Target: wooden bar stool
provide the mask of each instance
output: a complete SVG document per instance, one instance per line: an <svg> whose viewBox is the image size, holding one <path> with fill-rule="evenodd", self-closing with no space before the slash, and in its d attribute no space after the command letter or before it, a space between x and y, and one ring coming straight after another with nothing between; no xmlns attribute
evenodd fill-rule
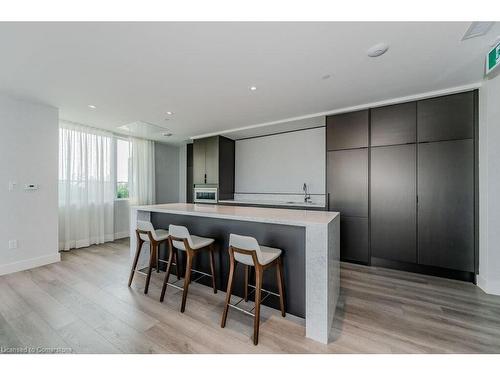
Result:
<svg viewBox="0 0 500 375"><path fill-rule="evenodd" d="M169 234L167 230L161 229L155 230L151 222L147 221L138 221L137 224L136 234L137 242L137 247L129 279L128 286L130 287L134 276L136 272L146 275L146 280L144 294L147 294L151 277L152 268L156 268L156 271L159 272L159 262L167 262L159 259L159 246L168 240ZM150 257L148 271L145 273L136 269L137 265L144 242L149 242L150 246Z"/></svg>
<svg viewBox="0 0 500 375"><path fill-rule="evenodd" d="M229 274L225 305L222 317L221 328L225 327L229 307L233 308L254 317L254 335L253 339L254 345L258 345L258 340L260 320L260 306L263 300L270 295L280 296L280 307L282 316L286 317L285 307L281 250L279 249L259 245L256 239L252 237L230 234L229 248L230 262L230 272ZM245 288L244 297L235 304L230 303L234 274L237 262L242 263L245 267ZM248 281L249 267L255 267L255 286L252 286L255 292L255 306L252 310L248 311L237 306L243 300L248 301ZM263 270L276 266L276 271L279 294L262 289ZM267 293L265 297L261 298L262 291ZM255 313L251 313L254 309Z"/></svg>
<svg viewBox="0 0 500 375"><path fill-rule="evenodd" d="M213 293L217 293L215 278L214 245L214 239L201 237L190 234L187 228L183 226L169 225L169 258L166 273L160 298L160 302L163 302L167 286L168 285L183 291L181 308L181 312L185 311L186 300L192 272L202 275L194 281L206 276L211 277L212 281ZM186 267L184 281L184 286L180 287L172 283L169 283L169 279L173 257L178 258L177 250L185 251L187 256ZM193 260L197 253L202 250L208 250L210 255L210 262L211 274L192 269Z"/></svg>

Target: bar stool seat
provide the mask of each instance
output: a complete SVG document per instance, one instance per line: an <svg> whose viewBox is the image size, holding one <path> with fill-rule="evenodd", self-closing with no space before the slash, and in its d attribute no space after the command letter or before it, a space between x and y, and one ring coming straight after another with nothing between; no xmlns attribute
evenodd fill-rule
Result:
<svg viewBox="0 0 500 375"><path fill-rule="evenodd" d="M261 259L259 259L259 263L262 265L266 265L271 263L281 255L282 251L283 250L275 248L259 245L261 252ZM243 257L238 261L241 263L250 266L254 266L253 260L252 259L244 258Z"/></svg>
<svg viewBox="0 0 500 375"><path fill-rule="evenodd" d="M164 241L168 239L169 234L168 230L161 229L158 229L154 230L155 235L154 238L158 241ZM143 241L148 242L150 241L150 239L147 233L140 233L140 237Z"/></svg>
<svg viewBox="0 0 500 375"><path fill-rule="evenodd" d="M215 241L214 239L202 237L194 235L190 235L192 241L192 245L190 245L191 249L196 250L206 247L210 245ZM183 242L177 241L173 241L173 244L175 248L185 251L185 246Z"/></svg>

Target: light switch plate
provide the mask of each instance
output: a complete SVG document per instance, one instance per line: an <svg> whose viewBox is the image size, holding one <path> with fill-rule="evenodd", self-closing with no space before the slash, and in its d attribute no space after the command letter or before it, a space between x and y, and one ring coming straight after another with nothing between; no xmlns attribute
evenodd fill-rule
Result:
<svg viewBox="0 0 500 375"><path fill-rule="evenodd" d="M9 185L8 189L9 191L13 191L15 188L17 184L15 181L9 181Z"/></svg>
<svg viewBox="0 0 500 375"><path fill-rule="evenodd" d="M9 249L17 249L18 247L18 241L16 240L9 240L8 245Z"/></svg>

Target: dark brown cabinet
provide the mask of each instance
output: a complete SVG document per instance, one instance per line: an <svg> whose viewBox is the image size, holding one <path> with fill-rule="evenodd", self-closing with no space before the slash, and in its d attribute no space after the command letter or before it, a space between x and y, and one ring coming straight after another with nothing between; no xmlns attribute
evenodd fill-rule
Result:
<svg viewBox="0 0 500 375"><path fill-rule="evenodd" d="M340 223L340 255L342 260L349 261L358 262L367 264L369 262L368 231L368 218L341 216Z"/></svg>
<svg viewBox="0 0 500 375"><path fill-rule="evenodd" d="M330 210L340 212L342 216L349 216L368 217L368 149L355 149L351 150L335 151L328 152L327 171L329 177L327 189L330 198L329 207Z"/></svg>
<svg viewBox="0 0 500 375"><path fill-rule="evenodd" d="M467 92L447 96L423 100L417 102L417 125L418 142L425 142L473 138L474 110L475 92Z"/></svg>
<svg viewBox="0 0 500 375"><path fill-rule="evenodd" d="M371 255L390 260L417 263L416 237L416 144L394 146L378 147L371 149L370 191L371 203Z"/></svg>
<svg viewBox="0 0 500 375"><path fill-rule="evenodd" d="M364 110L355 112L336 115L328 116L326 120L326 127L327 151L367 147L369 135L368 129L369 123L369 110Z"/></svg>
<svg viewBox="0 0 500 375"><path fill-rule="evenodd" d="M414 143L416 142L416 122L417 118L416 109L416 102L406 103L376 108L372 109L370 122L371 126L371 146L381 146Z"/></svg>
<svg viewBox="0 0 500 375"><path fill-rule="evenodd" d="M234 179L235 157L235 144L233 140L220 136L212 137L194 140L193 147L193 185L202 185L206 184L218 187L218 198L221 200L234 198Z"/></svg>
<svg viewBox="0 0 500 375"><path fill-rule="evenodd" d="M474 272L474 192L473 139L462 140L426 143L418 145L418 258L419 264L442 267L462 271Z"/></svg>

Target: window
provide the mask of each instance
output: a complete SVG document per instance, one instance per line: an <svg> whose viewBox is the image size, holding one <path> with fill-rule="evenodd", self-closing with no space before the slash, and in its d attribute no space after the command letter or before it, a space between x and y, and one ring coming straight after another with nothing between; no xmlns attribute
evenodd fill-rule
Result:
<svg viewBox="0 0 500 375"><path fill-rule="evenodd" d="M116 199L129 199L129 172L130 150L130 144L128 140L117 138L116 141Z"/></svg>

